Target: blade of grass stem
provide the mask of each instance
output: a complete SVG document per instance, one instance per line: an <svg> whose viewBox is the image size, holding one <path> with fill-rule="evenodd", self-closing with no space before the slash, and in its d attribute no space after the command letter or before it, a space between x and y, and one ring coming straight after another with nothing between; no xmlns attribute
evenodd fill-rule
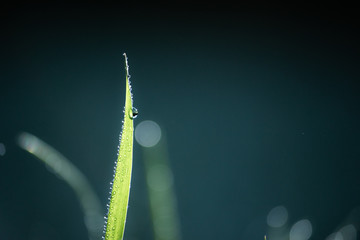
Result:
<svg viewBox="0 0 360 240"><path fill-rule="evenodd" d="M32 134L24 132L19 135L18 142L19 146L36 157L41 161L53 172L62 179L72 188L76 195L84 214L85 225L88 231L89 238L94 240L99 238L101 236L102 216L103 213L99 198L91 186L88 180L84 174L64 156L52 147Z"/></svg>
<svg viewBox="0 0 360 240"><path fill-rule="evenodd" d="M152 147L143 147L143 159L147 183L151 214L153 224L154 238L156 240L181 240L180 223L177 208L176 195L175 195L173 175L170 164L169 163L167 151L165 133L158 144Z"/></svg>
<svg viewBox="0 0 360 240"><path fill-rule="evenodd" d="M113 180L111 184L111 191L110 202L108 205L108 212L105 223L105 240L118 240L123 239L128 205L130 189L132 166L133 144L133 118L136 118L137 113L132 105L132 98L130 81L129 68L126 54L124 52L126 75L126 86L124 118L121 135L120 136L120 143L117 162L116 163L115 171Z"/></svg>

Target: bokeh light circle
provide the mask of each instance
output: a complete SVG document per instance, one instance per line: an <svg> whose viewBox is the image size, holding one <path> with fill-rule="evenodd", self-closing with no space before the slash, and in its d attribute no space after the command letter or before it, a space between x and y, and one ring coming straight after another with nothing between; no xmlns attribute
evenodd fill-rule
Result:
<svg viewBox="0 0 360 240"><path fill-rule="evenodd" d="M4 156L6 152L6 148L4 144L0 142L0 156Z"/></svg>
<svg viewBox="0 0 360 240"><path fill-rule="evenodd" d="M135 138L136 140L141 146L146 147L152 147L154 146L160 141L161 137L161 130L158 124L153 121L149 120L146 120L141 122L136 126L135 131Z"/></svg>
<svg viewBox="0 0 360 240"><path fill-rule="evenodd" d="M277 228L282 227L287 221L288 217L288 213L287 209L283 206L278 206L276 207L275 207L268 213L267 218L267 223L270 227Z"/></svg>
<svg viewBox="0 0 360 240"><path fill-rule="evenodd" d="M290 240L307 240L311 237L312 233L312 227L311 222L307 219L302 219L294 224L291 228L290 233Z"/></svg>
<svg viewBox="0 0 360 240"><path fill-rule="evenodd" d="M343 236L341 232L336 232L331 234L325 239L328 240L344 240Z"/></svg>

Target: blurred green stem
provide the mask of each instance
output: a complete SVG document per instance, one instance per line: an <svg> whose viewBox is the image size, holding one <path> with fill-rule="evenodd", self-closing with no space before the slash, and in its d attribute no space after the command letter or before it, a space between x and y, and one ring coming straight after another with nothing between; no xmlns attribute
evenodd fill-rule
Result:
<svg viewBox="0 0 360 240"><path fill-rule="evenodd" d="M49 145L35 136L25 132L20 134L18 141L19 146L35 156L49 167L52 171L69 184L74 191L79 201L84 214L85 225L88 231L89 237L92 240L100 239L103 220L103 213L99 198L98 197L83 173L59 152Z"/></svg>
<svg viewBox="0 0 360 240"><path fill-rule="evenodd" d="M180 231L180 227L175 194L173 180L173 174L169 165L166 144L166 139L163 137L157 145L149 148L143 147L143 157L146 175L152 220L155 240L181 240Z"/></svg>

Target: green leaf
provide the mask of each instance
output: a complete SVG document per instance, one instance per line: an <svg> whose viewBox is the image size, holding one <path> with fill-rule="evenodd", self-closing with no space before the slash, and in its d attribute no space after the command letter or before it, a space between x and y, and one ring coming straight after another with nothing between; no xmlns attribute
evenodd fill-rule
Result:
<svg viewBox="0 0 360 240"><path fill-rule="evenodd" d="M128 205L131 178L132 166L133 144L133 118L135 118L137 114L136 110L132 105L132 99L131 88L129 78L130 78L127 57L124 52L126 75L126 95L123 126L120 138L120 144L114 177L112 184L112 188L110 200L107 217L105 224L106 228L105 235L105 240L118 240L123 239Z"/></svg>
<svg viewBox="0 0 360 240"><path fill-rule="evenodd" d="M18 138L18 143L20 147L37 157L41 161L56 175L67 183L72 188L76 195L84 214L85 225L88 231L89 238L92 240L100 239L101 233L103 210L99 199L86 176L71 162L64 156L48 144L30 133L22 132Z"/></svg>

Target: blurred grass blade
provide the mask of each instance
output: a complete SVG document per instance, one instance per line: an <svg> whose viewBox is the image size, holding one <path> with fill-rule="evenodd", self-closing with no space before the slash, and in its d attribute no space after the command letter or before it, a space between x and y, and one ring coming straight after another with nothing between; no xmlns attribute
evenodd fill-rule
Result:
<svg viewBox="0 0 360 240"><path fill-rule="evenodd" d="M164 135L157 145L150 147L143 147L143 157L149 197L151 214L153 224L154 236L155 240L181 240L180 223L177 208L176 193L175 195L173 175L169 161L167 151L165 134L161 134Z"/></svg>
<svg viewBox="0 0 360 240"><path fill-rule="evenodd" d="M107 217L106 216L105 228L105 240L118 240L123 239L129 197L131 177L132 167L133 143L133 118L135 118L137 114L136 109L132 107L132 98L128 63L126 54L124 52L126 73L126 94L124 115L124 119L122 128L122 132L120 136L120 143L117 162L116 164L114 178L111 187L111 194Z"/></svg>
<svg viewBox="0 0 360 240"><path fill-rule="evenodd" d="M46 166L72 187L79 201L83 211L85 224L87 228L90 239L97 239L101 236L102 218L102 208L99 200L95 192L92 188L88 180L82 172L60 153L43 141L31 134L23 132L19 135L18 142L19 146L33 155L46 164Z"/></svg>

